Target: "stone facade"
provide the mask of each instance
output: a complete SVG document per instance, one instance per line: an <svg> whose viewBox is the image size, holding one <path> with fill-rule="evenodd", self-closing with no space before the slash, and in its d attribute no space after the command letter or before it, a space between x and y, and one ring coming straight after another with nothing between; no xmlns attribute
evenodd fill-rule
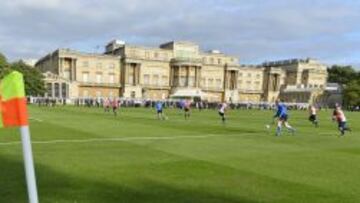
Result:
<svg viewBox="0 0 360 203"><path fill-rule="evenodd" d="M55 94L53 88L58 88L53 80L47 79L48 90L47 97L65 97L69 98L88 97L118 97L156 100L174 98L187 98L211 101L250 102L272 102L279 97L290 102L315 102L317 95L321 95L326 85L327 74L326 66L313 59L299 60L301 59L271 62L267 62L257 66L240 65L238 59L215 50L207 52L202 52L197 44L189 42L171 42L160 45L159 48L153 48L128 45L123 42L115 40L109 43L104 54L93 54L83 53L67 49L60 49L40 59L35 66L47 75L57 75L61 81L68 89L66 94Z"/></svg>

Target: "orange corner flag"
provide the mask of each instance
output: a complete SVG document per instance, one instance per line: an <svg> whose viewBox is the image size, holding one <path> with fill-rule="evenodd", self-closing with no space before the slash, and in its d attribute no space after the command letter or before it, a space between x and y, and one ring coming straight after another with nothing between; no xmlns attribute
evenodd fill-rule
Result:
<svg viewBox="0 0 360 203"><path fill-rule="evenodd" d="M5 127L15 127L24 126L28 125L28 117L26 105L26 99L25 95L23 75L17 71L13 71L2 79L0 83L0 128Z"/></svg>

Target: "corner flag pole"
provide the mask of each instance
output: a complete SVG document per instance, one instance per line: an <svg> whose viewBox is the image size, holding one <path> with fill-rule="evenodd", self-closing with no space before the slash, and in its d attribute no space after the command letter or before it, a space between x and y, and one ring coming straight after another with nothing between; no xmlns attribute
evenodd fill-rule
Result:
<svg viewBox="0 0 360 203"><path fill-rule="evenodd" d="M28 194L29 203L38 203L38 197L36 185L34 166L30 136L29 126L28 121L27 104L27 100L25 94L25 85L23 75L19 72L13 71L0 80L0 128L5 127L20 127L21 138L22 140L23 153Z"/></svg>
<svg viewBox="0 0 360 203"><path fill-rule="evenodd" d="M37 188L36 183L34 166L33 159L31 143L30 135L29 126L21 126L20 129L22 141L23 151L24 162L25 168L26 178L28 193L29 203L38 203L38 199Z"/></svg>

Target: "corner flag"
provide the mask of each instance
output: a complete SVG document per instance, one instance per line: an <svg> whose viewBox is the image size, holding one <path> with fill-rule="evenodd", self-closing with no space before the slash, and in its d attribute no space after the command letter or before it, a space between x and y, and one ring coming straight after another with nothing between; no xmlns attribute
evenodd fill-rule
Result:
<svg viewBox="0 0 360 203"><path fill-rule="evenodd" d="M35 176L33 160L30 137L30 133L28 125L28 117L26 105L26 99L25 95L23 75L17 71L13 71L2 79L0 83L0 128L7 127L20 127L22 139L23 152L27 184L29 200L30 203L38 203L38 199Z"/></svg>

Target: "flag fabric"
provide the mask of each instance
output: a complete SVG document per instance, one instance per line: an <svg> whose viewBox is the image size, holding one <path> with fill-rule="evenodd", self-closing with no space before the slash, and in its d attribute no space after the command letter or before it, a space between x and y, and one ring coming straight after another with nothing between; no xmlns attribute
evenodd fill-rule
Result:
<svg viewBox="0 0 360 203"><path fill-rule="evenodd" d="M0 83L0 128L25 126L28 125L28 116L26 104L27 103L25 95L23 75L17 71L13 71L2 79Z"/></svg>

